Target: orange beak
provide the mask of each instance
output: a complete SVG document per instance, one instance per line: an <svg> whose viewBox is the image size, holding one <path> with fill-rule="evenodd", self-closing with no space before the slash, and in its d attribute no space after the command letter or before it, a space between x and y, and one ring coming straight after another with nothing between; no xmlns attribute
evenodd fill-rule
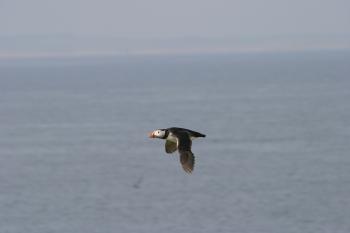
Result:
<svg viewBox="0 0 350 233"><path fill-rule="evenodd" d="M155 138L154 134L152 133L154 132L150 132L149 134L149 138Z"/></svg>

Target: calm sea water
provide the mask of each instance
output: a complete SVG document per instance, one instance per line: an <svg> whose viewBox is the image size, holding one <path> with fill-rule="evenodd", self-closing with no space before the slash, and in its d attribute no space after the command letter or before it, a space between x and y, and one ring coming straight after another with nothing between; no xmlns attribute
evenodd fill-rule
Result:
<svg viewBox="0 0 350 233"><path fill-rule="evenodd" d="M0 233L82 233L171 232L304 233L346 233L350 231L350 52L314 52L310 53L180 56L153 56L68 59L0 61ZM193 175L187 175L182 171L177 155L164 154L164 141L148 139L147 133L152 130L171 126L186 127L206 134L207 138L195 140L192 149L197 158Z"/></svg>

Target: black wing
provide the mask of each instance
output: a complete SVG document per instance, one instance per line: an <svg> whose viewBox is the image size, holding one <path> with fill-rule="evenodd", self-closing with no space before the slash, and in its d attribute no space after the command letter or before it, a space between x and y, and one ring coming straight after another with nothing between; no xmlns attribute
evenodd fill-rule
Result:
<svg viewBox="0 0 350 233"><path fill-rule="evenodd" d="M166 153L172 153L176 151L177 149L177 143L167 140L166 139L165 148Z"/></svg>
<svg viewBox="0 0 350 233"><path fill-rule="evenodd" d="M183 151L181 152L180 153L180 161L185 172L190 173L192 173L194 167L195 159L195 158L192 152L190 151Z"/></svg>
<svg viewBox="0 0 350 233"><path fill-rule="evenodd" d="M191 151L191 147L192 143L190 139L190 135L185 131L180 131L173 134L177 137L178 142L177 145L180 155L180 161L185 172L190 173L193 171L195 159L193 154Z"/></svg>

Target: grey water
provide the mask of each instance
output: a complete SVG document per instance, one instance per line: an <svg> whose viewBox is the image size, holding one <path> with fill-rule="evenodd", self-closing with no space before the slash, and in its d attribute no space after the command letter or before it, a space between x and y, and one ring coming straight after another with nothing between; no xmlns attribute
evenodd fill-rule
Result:
<svg viewBox="0 0 350 233"><path fill-rule="evenodd" d="M210 55L132 56L83 58L0 60L0 233L79 233L174 232L301 233L350 233L350 51L345 51ZM192 150L197 158L193 175L182 172L177 153L169 155L164 152L164 141L147 138L148 131L173 126L189 128L208 135L193 142Z"/></svg>

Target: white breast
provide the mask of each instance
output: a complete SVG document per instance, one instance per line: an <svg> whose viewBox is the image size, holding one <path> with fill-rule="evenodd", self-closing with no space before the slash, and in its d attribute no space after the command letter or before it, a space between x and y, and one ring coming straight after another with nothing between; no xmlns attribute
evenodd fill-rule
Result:
<svg viewBox="0 0 350 233"><path fill-rule="evenodd" d="M177 143L177 138L175 136L174 137L172 133L169 133L169 134L166 140L173 141L171 142Z"/></svg>

